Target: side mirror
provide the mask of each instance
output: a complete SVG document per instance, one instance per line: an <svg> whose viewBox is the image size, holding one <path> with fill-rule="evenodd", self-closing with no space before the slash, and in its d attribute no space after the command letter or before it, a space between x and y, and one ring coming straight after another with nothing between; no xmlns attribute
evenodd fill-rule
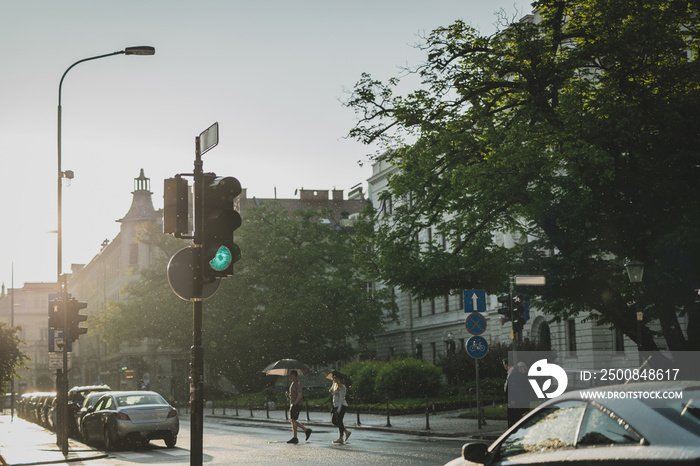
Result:
<svg viewBox="0 0 700 466"><path fill-rule="evenodd" d="M490 454L488 451L488 445L484 443L478 442L470 442L463 445L462 450L462 457L466 460L474 463L485 464L490 460Z"/></svg>

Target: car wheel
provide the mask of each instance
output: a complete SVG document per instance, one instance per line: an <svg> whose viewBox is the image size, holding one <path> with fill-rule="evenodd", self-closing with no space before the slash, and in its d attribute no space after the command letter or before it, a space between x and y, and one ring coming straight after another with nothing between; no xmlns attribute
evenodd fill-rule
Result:
<svg viewBox="0 0 700 466"><path fill-rule="evenodd" d="M164 439L167 448L171 448L175 447L177 439L177 435L175 434L168 434Z"/></svg>
<svg viewBox="0 0 700 466"><path fill-rule="evenodd" d="M113 434L111 429L107 426L105 426L104 431L104 438L103 436L105 449L107 451L112 451L116 450L117 446L117 440L115 435Z"/></svg>

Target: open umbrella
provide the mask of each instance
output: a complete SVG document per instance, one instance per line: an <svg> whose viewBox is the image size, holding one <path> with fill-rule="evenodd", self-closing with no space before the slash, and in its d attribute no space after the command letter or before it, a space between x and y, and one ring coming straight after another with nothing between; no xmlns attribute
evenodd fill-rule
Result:
<svg viewBox="0 0 700 466"><path fill-rule="evenodd" d="M338 377L342 380L344 384L347 384L349 380L348 376L336 370L333 370L329 372L323 372L325 378L332 380L334 376Z"/></svg>
<svg viewBox="0 0 700 466"><path fill-rule="evenodd" d="M305 364L293 359L282 359L269 365L262 371L268 375L277 375L288 376L292 370L296 370L299 376L310 373L311 369Z"/></svg>

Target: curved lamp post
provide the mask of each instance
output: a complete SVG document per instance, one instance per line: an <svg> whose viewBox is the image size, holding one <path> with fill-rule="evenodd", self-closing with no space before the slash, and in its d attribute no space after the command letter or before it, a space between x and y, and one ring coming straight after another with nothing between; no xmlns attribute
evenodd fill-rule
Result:
<svg viewBox="0 0 700 466"><path fill-rule="evenodd" d="M62 112L61 99L63 82L68 72L77 65L84 62L116 55L155 55L155 48L150 46L135 46L119 51L87 58L79 60L66 69L61 78L58 93L57 156L58 166L57 197L57 279L63 299L64 319L63 325L64 333L64 340L67 341L66 335L67 321L67 296L66 281L62 273L62 178L73 178L73 171L62 171L61 157L62 143ZM57 391L61 401L60 406L60 424L57 430L58 442L64 456L68 456L67 425L67 344L63 345L63 371L57 375Z"/></svg>
<svg viewBox="0 0 700 466"><path fill-rule="evenodd" d="M62 84L68 72L77 65L84 62L121 54L128 55L155 55L155 48L150 46L138 46L136 47L128 47L123 50L107 54L86 58L76 62L66 69L62 76L59 84L58 97L58 120L57 133L58 177L57 193L58 203L57 238L57 279L60 284L62 272L62 218L61 213L62 207L62 178L73 178L73 172L69 171L63 172L61 167L62 149L62 107L61 103L62 91Z"/></svg>

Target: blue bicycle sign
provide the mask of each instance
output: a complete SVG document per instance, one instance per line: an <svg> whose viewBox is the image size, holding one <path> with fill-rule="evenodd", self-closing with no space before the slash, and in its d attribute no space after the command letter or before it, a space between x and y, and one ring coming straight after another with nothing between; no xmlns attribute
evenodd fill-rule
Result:
<svg viewBox="0 0 700 466"><path fill-rule="evenodd" d="M488 350L488 344L487 340L480 336L475 335L468 339L465 345L467 352L470 356L476 359L481 359L487 354Z"/></svg>

